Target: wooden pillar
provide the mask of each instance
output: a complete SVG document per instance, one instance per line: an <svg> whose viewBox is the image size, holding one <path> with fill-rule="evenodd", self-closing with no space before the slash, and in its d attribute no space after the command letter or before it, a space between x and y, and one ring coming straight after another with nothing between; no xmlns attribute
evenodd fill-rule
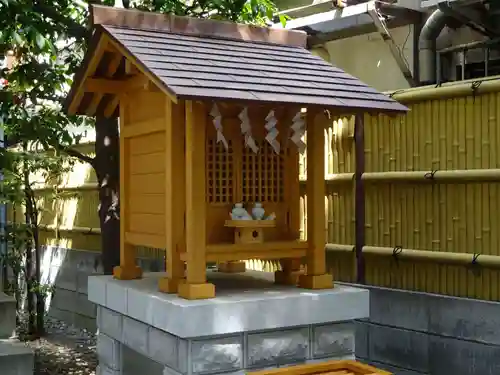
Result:
<svg viewBox="0 0 500 375"><path fill-rule="evenodd" d="M185 137L185 110L184 103L175 104L168 98L166 98L165 167L165 218L166 228L165 232L166 240L166 263L167 277L159 279L159 290L166 293L177 293L179 284L184 281L184 263L180 257L181 252L184 252L186 244L185 237L185 207L186 200L185 151L184 147Z"/></svg>
<svg viewBox="0 0 500 375"><path fill-rule="evenodd" d="M125 280L140 278L142 275L142 271L140 267L136 266L135 259L135 250L133 245L126 242L125 234L127 230L128 218L128 201L129 196L128 192L129 182L130 154L128 150L129 146L129 139L124 137L122 132L120 132L120 266L113 268L113 274L115 278ZM120 99L120 128L128 121L127 114L129 102L127 95L123 94Z"/></svg>
<svg viewBox="0 0 500 375"><path fill-rule="evenodd" d="M299 276L299 286L304 288L313 289L325 289L333 287L333 282L332 275L326 274L326 268L325 247L326 243L325 232L325 157L324 133L327 119L323 111L315 111L308 108L306 119L307 133L307 179L306 183L307 203L307 235L308 247L306 259L307 273Z"/></svg>
<svg viewBox="0 0 500 375"><path fill-rule="evenodd" d="M287 224L288 240L296 240L300 239L300 192L299 169L299 152L297 147L292 142L288 142L288 148L286 155L285 182L286 180L285 193L286 201L288 205L286 220ZM302 272L300 269L301 263L301 259L280 259L280 262L282 270L275 272L275 283L285 285L297 285L299 276ZM288 124L296 112L293 112L286 120Z"/></svg>
<svg viewBox="0 0 500 375"><path fill-rule="evenodd" d="M186 100L185 111L186 125L185 146L186 218L186 282L179 285L178 292L179 296L188 299L203 299L215 297L215 289L214 285L206 282L206 187L205 161L207 116L205 105L195 102Z"/></svg>

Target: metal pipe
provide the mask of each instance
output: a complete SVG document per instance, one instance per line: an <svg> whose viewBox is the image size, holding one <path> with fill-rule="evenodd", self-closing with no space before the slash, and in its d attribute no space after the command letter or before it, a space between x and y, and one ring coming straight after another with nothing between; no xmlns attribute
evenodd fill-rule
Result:
<svg viewBox="0 0 500 375"><path fill-rule="evenodd" d="M500 38L494 38L496 39L492 39L484 41L479 41L468 43L453 46L442 49L437 52L440 54L442 54L460 51L466 50L465 51L473 49L477 49L479 48L492 46L498 44L500 44Z"/></svg>
<svg viewBox="0 0 500 375"><path fill-rule="evenodd" d="M441 9L437 9L429 16L421 30L419 38L419 76L421 85L430 84L434 83L436 78L436 40L446 25L447 15Z"/></svg>

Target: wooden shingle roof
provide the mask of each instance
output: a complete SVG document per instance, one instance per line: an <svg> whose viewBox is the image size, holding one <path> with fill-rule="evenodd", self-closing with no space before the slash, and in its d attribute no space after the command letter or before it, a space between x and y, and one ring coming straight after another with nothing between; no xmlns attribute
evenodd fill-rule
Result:
<svg viewBox="0 0 500 375"><path fill-rule="evenodd" d="M123 49L160 85L175 99L230 100L302 105L313 105L380 112L396 112L407 111L406 107L311 53L305 47L305 38L296 34L276 34L290 31L257 28L239 25L229 33L218 33L217 29L228 30L228 22L194 20L195 29L189 24L193 19L172 16L160 27L156 18L154 22L148 21L149 27L129 27L145 23L132 22L120 13L121 20L109 22L108 17L95 26L94 39L106 36ZM81 75L76 77L68 101L73 97L85 78ZM91 46L86 55L94 55ZM235 33L241 26L245 32ZM184 25L179 28L179 18ZM159 17L156 13L147 17ZM96 41L90 45L98 45Z"/></svg>
<svg viewBox="0 0 500 375"><path fill-rule="evenodd" d="M123 46L152 73L159 78L178 98L194 98L233 99L285 103L322 105L328 107L349 107L388 110L407 110L401 104L363 83L359 80L328 63L301 47L272 44L259 42L239 41L174 34L168 32L143 30L115 27L104 25L104 29Z"/></svg>

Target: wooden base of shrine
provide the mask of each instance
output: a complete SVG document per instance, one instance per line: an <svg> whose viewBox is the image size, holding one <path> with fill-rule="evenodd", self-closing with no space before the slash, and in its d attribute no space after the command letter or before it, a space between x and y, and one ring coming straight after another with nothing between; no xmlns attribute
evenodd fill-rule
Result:
<svg viewBox="0 0 500 375"><path fill-rule="evenodd" d="M179 288L179 284L185 283L185 279L175 280L177 279L171 279L167 277L163 277L158 280L158 289L160 292L172 294L173 293L177 293Z"/></svg>
<svg viewBox="0 0 500 375"><path fill-rule="evenodd" d="M234 262L219 263L217 267L219 272L230 273L242 273L246 271L246 265L244 261L232 261Z"/></svg>
<svg viewBox="0 0 500 375"><path fill-rule="evenodd" d="M190 300L210 299L215 298L215 285L210 283L196 284L189 284L185 282L179 284L178 289L178 296L185 299Z"/></svg>
<svg viewBox="0 0 500 375"><path fill-rule="evenodd" d="M329 274L317 275L311 275L303 274L299 276L298 286L302 288L307 289L328 289L333 288L333 276Z"/></svg>
<svg viewBox="0 0 500 375"><path fill-rule="evenodd" d="M296 271L288 272L280 271L276 271L274 274L275 279L275 283L279 285L284 285L297 286L299 281L299 277L304 274L304 270L300 270Z"/></svg>
<svg viewBox="0 0 500 375"><path fill-rule="evenodd" d="M114 267L113 272L114 279L115 278L121 280L129 280L138 279L142 277L142 270L140 267L133 265L135 266L118 266Z"/></svg>

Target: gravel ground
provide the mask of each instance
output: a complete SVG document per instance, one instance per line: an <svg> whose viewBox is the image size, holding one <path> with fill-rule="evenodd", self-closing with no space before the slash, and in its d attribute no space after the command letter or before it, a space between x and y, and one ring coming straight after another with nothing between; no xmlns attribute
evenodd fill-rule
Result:
<svg viewBox="0 0 500 375"><path fill-rule="evenodd" d="M95 375L95 369L97 365L96 348L96 336L86 330L73 327L68 325L61 321L50 318L46 318L46 325L47 335L43 338L27 342L27 344L36 352L34 375Z"/></svg>

